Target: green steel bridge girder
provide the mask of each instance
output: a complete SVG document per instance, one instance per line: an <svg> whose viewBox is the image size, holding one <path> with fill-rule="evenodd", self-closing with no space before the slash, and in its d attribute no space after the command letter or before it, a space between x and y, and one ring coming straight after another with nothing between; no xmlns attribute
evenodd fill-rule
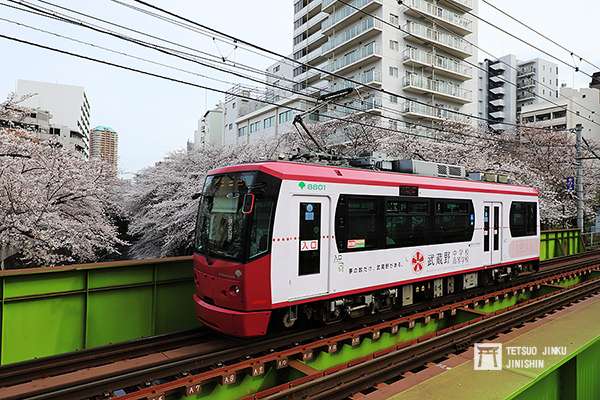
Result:
<svg viewBox="0 0 600 400"><path fill-rule="evenodd" d="M193 279L190 256L174 258L79 265L60 267L4 271L0 272L0 286L2 334L0 340L0 365L64 353L151 336L185 330L198 326L194 316L192 297L193 289Z"/></svg>
<svg viewBox="0 0 600 400"><path fill-rule="evenodd" d="M0 365L138 339L144 337L186 330L197 326L191 297L194 289L191 257L172 257L159 259L138 260L4 271L0 271L0 313L2 332L0 339ZM583 248L578 230L542 232L540 248L542 260L579 253Z"/></svg>

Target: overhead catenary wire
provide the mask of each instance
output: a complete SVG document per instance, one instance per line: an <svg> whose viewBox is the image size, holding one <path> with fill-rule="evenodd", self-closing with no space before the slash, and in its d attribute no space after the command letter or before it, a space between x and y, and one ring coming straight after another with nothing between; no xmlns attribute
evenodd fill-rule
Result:
<svg viewBox="0 0 600 400"><path fill-rule="evenodd" d="M405 96L401 94L392 92L388 90L360 82L333 72L328 71L322 68L305 63L259 45L254 44L245 40L210 27L154 5L142 0L132 0L148 7L197 26L210 32L213 34L220 35L238 43L241 43L267 53L295 63L302 66L345 81L351 82L359 87L363 87L385 94L397 97L421 105L442 110L446 112L488 122L496 122L491 119L474 115L451 109L429 104L423 101ZM542 130L549 131L555 131L555 129L544 127L534 127L521 124L504 122L503 124L521 128ZM117 0L110 0L116 3Z"/></svg>
<svg viewBox="0 0 600 400"><path fill-rule="evenodd" d="M406 121L402 120L395 119L390 117L382 117L385 119L397 121L403 123L407 125L422 126L430 130L436 130L448 133L452 133L463 136L486 140L502 142L508 143L531 144L527 142L518 141L510 141L497 138L489 136L485 136L471 135L466 133L453 131L448 132L447 130L434 127L427 125L421 125L413 123L408 124ZM380 115L369 112L342 104L342 105L336 104L339 106L354 110L355 111L363 112L366 114L374 115L378 117L381 117ZM546 145L543 147L567 147L563 145L558 146L554 145ZM257 82L264 84L269 84L262 81L254 80ZM280 88L284 90L294 92L288 88ZM65 18L55 18L61 21L65 21ZM139 44L139 40L135 39L135 43ZM249 77L242 76L247 79L253 79ZM229 73L233 73L230 71L223 71ZM208 53L204 53L211 56L213 56ZM77 21L80 23L82 21ZM398 112L397 110L394 111Z"/></svg>
<svg viewBox="0 0 600 400"><path fill-rule="evenodd" d="M339 0L341 3L377 20L402 32L411 36L416 37L414 34L379 17L369 13L351 4L344 0ZM540 95L530 89L524 89L529 93L557 107L564 108L566 111L574 114L581 118L600 126L600 124L594 120L584 117L569 109L568 106L562 105ZM495 62L499 62L518 72L517 68L504 61L472 42L463 38L465 42L487 54L493 58L495 58ZM419 10L407 5L402 1L399 1L400 4L426 18L428 21L432 22L432 18L423 13ZM487 70L478 65L467 60L461 60L465 63L483 72L487 72ZM589 109L581 104L570 98L563 96L565 99L569 100L590 112L595 113L595 111ZM497 77L506 83L519 88L517 83L508 80L501 76ZM553 91L556 90L532 78L534 82ZM450 30L444 27L445 26L438 25L440 28L453 35L455 34ZM514 126L515 124L507 122L497 122L498 124L505 125Z"/></svg>
<svg viewBox="0 0 600 400"><path fill-rule="evenodd" d="M475 14L470 11L466 11L466 13L472 16L494 28L517 40L557 61L571 68L577 72L579 72L591 78L593 76L582 70L578 67L569 63L558 57L525 40L493 23L484 18L480 17L479 15Z"/></svg>
<svg viewBox="0 0 600 400"><path fill-rule="evenodd" d="M579 55L565 46L559 43L553 39L536 29L532 27L528 24L523 22L506 11L501 9L497 6L486 0L481 0L486 4L497 11L531 31L535 33L560 48L567 52L571 55L577 57L581 61L586 63L591 66L600 71L600 66L597 65L583 57Z"/></svg>
<svg viewBox="0 0 600 400"><path fill-rule="evenodd" d="M331 103L331 104L349 109L356 112L360 112L392 121L403 123L407 125L421 126L429 130L451 133L461 136L474 138L489 141L494 141L506 143L521 144L528 144L527 142L523 142L503 139L492 136L484 136L474 135L458 131L449 131L445 129L433 126L410 123L400 119L389 117L382 117L378 114L350 106L346 104ZM300 95L304 95L304 93L292 90L292 89L283 87L251 77L246 76L233 71L210 65L199 63L200 65L211 68L246 79ZM146 47L154 48L152 44L123 36L112 31L110 34L121 39L131 41L137 44L143 45ZM64 22L70 22L78 24L85 27L84 21L71 21L63 17L55 17ZM158 51L181 58L181 56L169 53L164 51L164 46ZM94 30L103 33L103 29L95 26ZM183 57L184 60L198 63L197 61ZM547 147L554 147L552 144ZM560 147L565 147L561 145Z"/></svg>
<svg viewBox="0 0 600 400"><path fill-rule="evenodd" d="M58 53L93 62L125 70L160 79L222 94L230 95L244 99L257 101L266 104L274 105L289 110L299 112L306 111L295 107L283 105L264 99L258 99L238 93L233 93L203 85L155 73L97 58L84 55L57 48L2 34L0 34L0 38L39 48ZM489 147L475 144L418 134L411 132L401 131L396 129L378 126L377 128L386 131L396 133L401 133L406 135L434 141L450 143L484 149ZM372 127L374 125L350 119L328 115L325 115L326 118L345 122L351 124L364 127Z"/></svg>
<svg viewBox="0 0 600 400"><path fill-rule="evenodd" d="M110 0L116 3L125 6L152 16L188 29L192 29L196 32L206 34L194 28L182 23L148 11L122 2L117 0ZM435 108L448 112L468 117L487 121L488 122L493 121L486 118L475 116L451 109L436 106L429 104L397 94L390 94L392 95L415 103L424 105L428 107ZM370 86L333 73L325 72L325 73L353 83L360 86L377 90L382 91L381 89ZM505 125L511 125L519 127L524 127L529 129L554 130L553 128L527 126L527 125L505 123ZM296 63L307 65L296 60L278 54L278 56ZM31 7L27 2L8 0L15 3L23 4L28 7ZM37 0L46 4L53 4L49 2L42 0ZM323 71L318 68L309 66L307 67ZM234 38L234 43L238 45L238 40ZM256 48L260 48L255 45L249 44ZM400 122L407 124L402 119ZM221 34L221 33L216 30L217 34ZM65 7L61 7L59 8L66 9Z"/></svg>

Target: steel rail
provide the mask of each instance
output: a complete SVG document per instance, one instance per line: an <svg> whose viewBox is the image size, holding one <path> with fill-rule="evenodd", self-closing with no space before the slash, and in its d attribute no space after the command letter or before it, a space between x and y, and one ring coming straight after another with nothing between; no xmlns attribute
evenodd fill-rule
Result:
<svg viewBox="0 0 600 400"><path fill-rule="evenodd" d="M71 352L53 356L10 364L0 367L0 387L12 386L21 383L91 367L106 364L112 362L176 348L196 343L213 334L210 330L203 328L155 336L126 342L93 348L76 352Z"/></svg>
<svg viewBox="0 0 600 400"><path fill-rule="evenodd" d="M304 382L298 385L265 397L264 400L291 399L325 399L329 400L344 399L367 388L372 387L374 383L396 378L404 372L441 358L459 349L465 348L476 341L487 338L551 312L581 299L600 292L600 279L584 283L577 287L550 294L528 302L521 306L481 320L464 327L433 337L428 340L391 352L356 365L345 368L324 376L320 375L314 379L303 378Z"/></svg>
<svg viewBox="0 0 600 400"><path fill-rule="evenodd" d="M565 273L598 261L600 257L600 251L555 259L545 262L540 272L524 276L512 281L492 287L479 288L458 294L441 298L431 302L418 304L403 309L331 326L299 332L293 332L283 336L247 341L231 338L231 345L227 350L210 353L210 345L203 353L189 354L185 357L162 364L138 366L139 370L127 372L119 377L99 377L79 385L82 390L88 384L97 388L104 384L111 388L123 387L185 371L210 367L266 352L272 352L291 343L298 344L320 339L342 332L363 328L367 325L395 318L401 315L416 315L430 309L475 298L493 290L499 290L536 280L559 273ZM106 364L133 357L176 348L177 344L192 343L194 337L181 337L177 334L151 338L68 354L11 365L0 368L0 387L13 385L45 377L59 375L84 368ZM67 394L73 392L73 386L61 387L57 386L45 394L42 390L38 391L40 396L33 398L66 398ZM197 341L201 341L208 331L198 332ZM85 392L91 395L99 393L97 389ZM51 392L55 392L58 396L53 397ZM145 373L147 379L141 379Z"/></svg>
<svg viewBox="0 0 600 400"><path fill-rule="evenodd" d="M206 381L220 378L243 371L253 372L253 368L282 359L298 357L315 349L325 348L329 345L344 341L339 336L349 338L353 335L358 336L378 333L380 328L372 327L385 325L388 329L393 322L381 322L382 315L371 318L375 323L371 326L363 326L355 331L351 331L348 325L336 325L278 337L246 342L242 345L216 352L198 355L148 366L110 376L88 378L77 383L29 393L28 399L72 399L89 397L121 388L133 387L162 378L174 377L178 385L182 380L192 386L200 379ZM545 278L570 276L579 270L586 268L590 271L598 268L598 254L584 254L577 257L571 257L544 264L544 268L541 272L524 277L519 290L524 290L528 287L543 284ZM512 286L475 298L471 298L449 306L443 306L442 312L457 308L464 307L479 301L513 291ZM416 314L412 314L394 322L398 324L420 318L439 315L440 309L431 309L432 305L428 303L424 305L428 309ZM353 323L354 329L362 324ZM337 332L338 336L330 337ZM146 396L130 398L145 398Z"/></svg>

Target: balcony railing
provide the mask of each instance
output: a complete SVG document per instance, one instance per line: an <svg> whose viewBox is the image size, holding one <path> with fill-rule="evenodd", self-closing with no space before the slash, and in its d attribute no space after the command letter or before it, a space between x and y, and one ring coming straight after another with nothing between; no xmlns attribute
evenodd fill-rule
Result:
<svg viewBox="0 0 600 400"><path fill-rule="evenodd" d="M457 60L447 57L442 56L414 48L408 48L403 53L403 59L412 61L429 66L431 66L461 75L470 77L472 73L472 68Z"/></svg>
<svg viewBox="0 0 600 400"><path fill-rule="evenodd" d="M408 101L403 104L403 111L406 113L418 114L418 115L435 119L440 119L452 121L457 122L464 122L465 118L462 116L451 111L460 111L456 108L450 109L446 109L438 107L425 105L411 101Z"/></svg>
<svg viewBox="0 0 600 400"><path fill-rule="evenodd" d="M346 5L332 13L327 20L324 21L322 25L322 30L327 30L341 21L354 14L360 11L356 9L361 9L368 4L379 0L354 0L349 2L349 6Z"/></svg>
<svg viewBox="0 0 600 400"><path fill-rule="evenodd" d="M337 59L328 64L324 69L328 72L334 72L346 67L372 55L380 54L379 50L379 46L374 42L353 51L340 58Z"/></svg>
<svg viewBox="0 0 600 400"><path fill-rule="evenodd" d="M407 5L409 8L414 9L450 24L459 27L465 31L472 32L472 21L463 17L459 14L444 8L438 6L430 2L423 0L408 0Z"/></svg>
<svg viewBox="0 0 600 400"><path fill-rule="evenodd" d="M403 80L403 85L405 88L410 86L433 92L460 99L464 101L471 101L471 91L466 90L461 87L451 82L442 80L434 79L417 74L412 73L405 76Z"/></svg>
<svg viewBox="0 0 600 400"><path fill-rule="evenodd" d="M344 103L344 105L340 105L336 106L336 110L332 111L327 110L327 115L329 115L340 118L344 118L357 113L364 112L374 111L382 109L382 99L379 97L372 97L362 100L357 100L350 103Z"/></svg>
<svg viewBox="0 0 600 400"><path fill-rule="evenodd" d="M323 45L323 53L327 52L345 43L350 41L361 34L374 28L382 29L382 23L378 21L371 17L362 20L343 31L330 38L328 42Z"/></svg>
<svg viewBox="0 0 600 400"><path fill-rule="evenodd" d="M366 85L376 82L381 82L381 75L382 77L381 71L375 70L364 72L359 75L358 78L351 79L360 83ZM354 88L359 86L358 84L345 80L343 80L336 85L336 89L342 90L348 88Z"/></svg>
<svg viewBox="0 0 600 400"><path fill-rule="evenodd" d="M458 51L463 54L470 55L472 54L472 45L461 38L435 29L431 27L413 22L409 22L404 26L404 30L417 37L420 37Z"/></svg>

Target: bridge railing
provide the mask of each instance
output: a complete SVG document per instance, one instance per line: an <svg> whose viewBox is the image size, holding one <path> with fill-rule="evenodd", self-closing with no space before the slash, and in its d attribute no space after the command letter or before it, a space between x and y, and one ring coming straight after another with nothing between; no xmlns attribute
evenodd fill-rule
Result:
<svg viewBox="0 0 600 400"><path fill-rule="evenodd" d="M582 240L581 232L577 229L561 229L559 230L547 230L541 232L540 249L540 258L542 261L560 257L574 255L585 250L584 244Z"/></svg>

